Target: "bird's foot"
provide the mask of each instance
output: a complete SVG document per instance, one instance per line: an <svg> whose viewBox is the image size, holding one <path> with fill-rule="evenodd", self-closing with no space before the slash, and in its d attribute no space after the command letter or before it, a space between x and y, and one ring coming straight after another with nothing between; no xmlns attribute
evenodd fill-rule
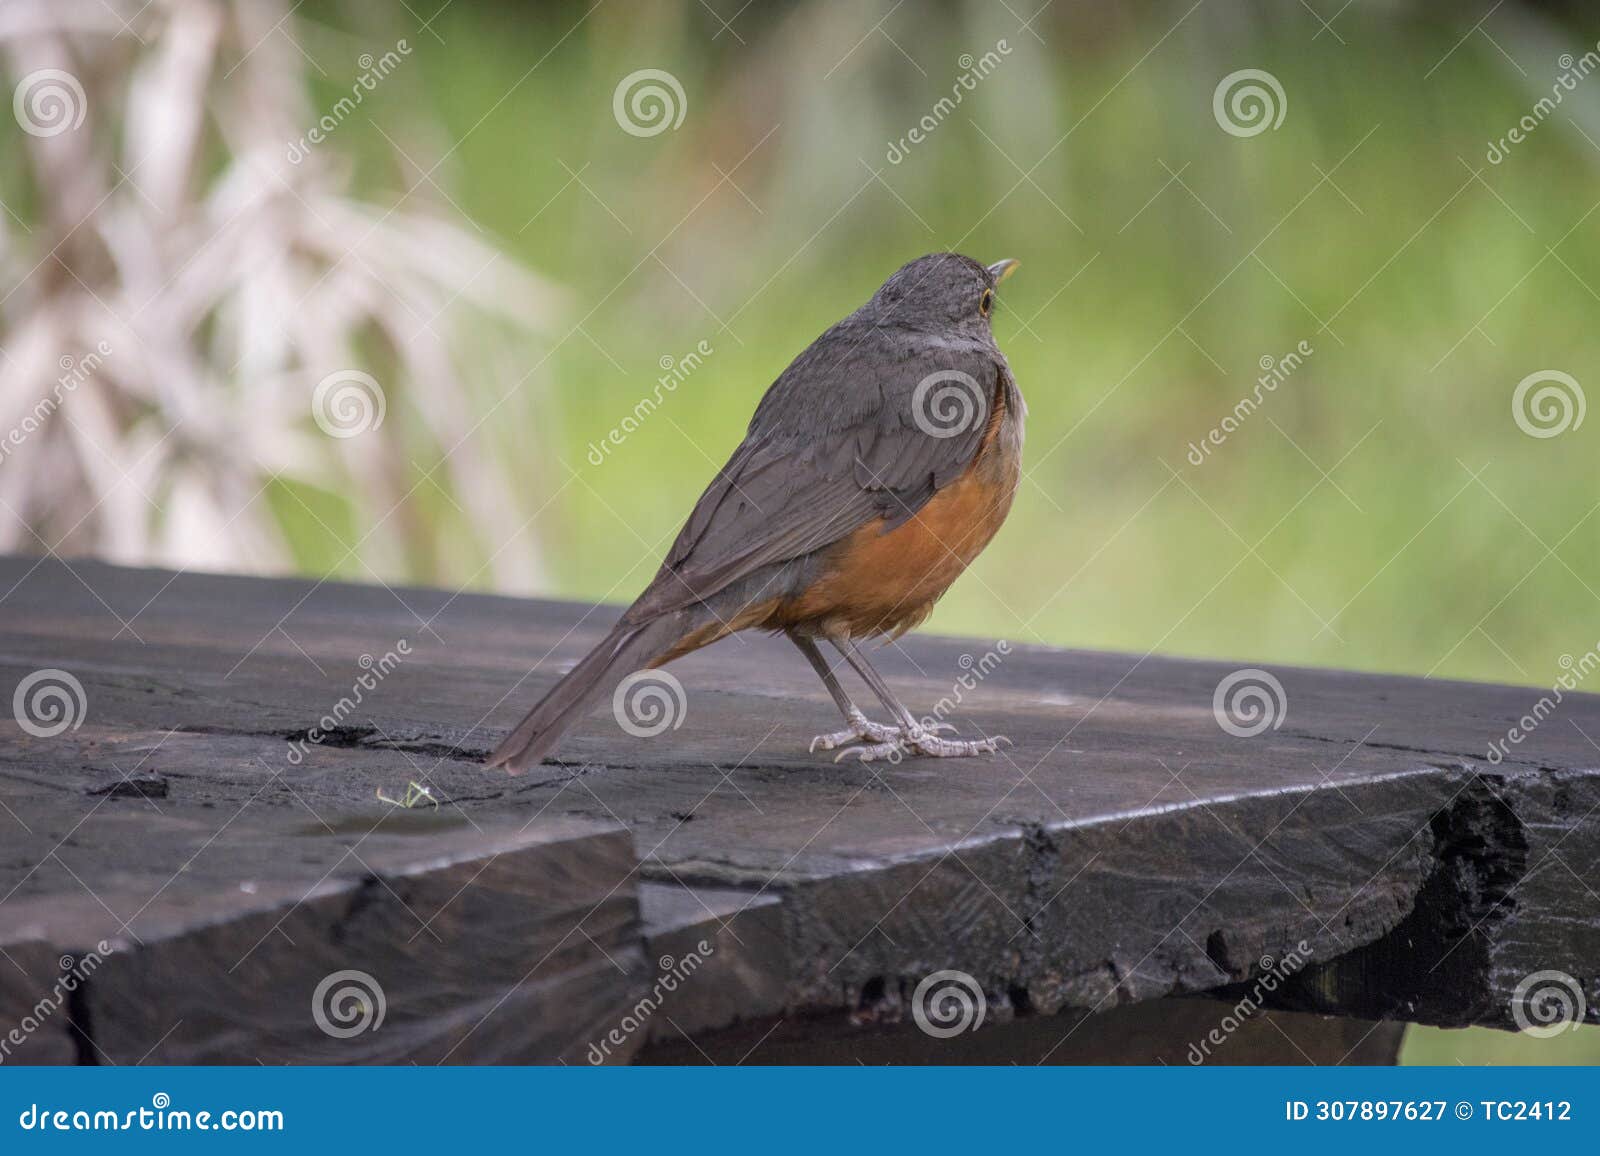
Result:
<svg viewBox="0 0 1600 1156"><path fill-rule="evenodd" d="M1013 745L1007 736L995 736L979 740L953 740L938 737L933 728L916 727L902 737L889 741L880 741L844 749L835 759L836 763L848 757L864 762L886 759L896 762L910 754L939 758L966 757L998 752L1001 745ZM955 729L943 724L937 724L937 729Z"/></svg>
<svg viewBox="0 0 1600 1156"><path fill-rule="evenodd" d="M809 749L813 753L819 750L830 750L858 743L873 747L898 745L905 736L904 727L876 723L869 719L858 709L846 716L851 727L837 732L815 736L811 741ZM950 724L937 723L930 726L929 731L955 730Z"/></svg>

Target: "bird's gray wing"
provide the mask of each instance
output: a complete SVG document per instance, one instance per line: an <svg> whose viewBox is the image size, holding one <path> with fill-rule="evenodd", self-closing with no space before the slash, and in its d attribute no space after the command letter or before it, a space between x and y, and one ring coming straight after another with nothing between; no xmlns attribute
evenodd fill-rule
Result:
<svg viewBox="0 0 1600 1156"><path fill-rule="evenodd" d="M976 455L998 393L1009 397L1015 389L1003 359L981 346L945 344L924 335L852 325L846 320L814 343L775 381L759 405L746 438L700 498L654 580L630 614L647 617L699 602L766 565L797 559L838 541L876 518L895 526L914 515L937 491L962 475Z"/></svg>

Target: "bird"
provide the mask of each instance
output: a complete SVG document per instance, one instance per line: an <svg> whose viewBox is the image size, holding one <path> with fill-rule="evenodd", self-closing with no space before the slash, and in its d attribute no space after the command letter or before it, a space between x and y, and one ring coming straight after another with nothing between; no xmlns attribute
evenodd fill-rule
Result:
<svg viewBox="0 0 1600 1156"><path fill-rule="evenodd" d="M936 602L991 540L1009 513L1020 480L1025 400L991 329L997 288L1020 264L1011 258L987 265L961 254L942 251L913 259L891 275L865 304L826 330L785 368L759 401L744 438L696 503L652 580L600 643L560 679L487 758L487 765L518 773L542 761L577 722L626 680L745 629L786 634L818 674L847 725L813 739L810 750L835 750L841 758L962 757L997 752L1005 736L966 740L943 737L949 724L918 721L869 662L860 645L876 638L895 639L927 619ZM876 723L853 702L821 648L825 642L854 670L895 721Z"/></svg>

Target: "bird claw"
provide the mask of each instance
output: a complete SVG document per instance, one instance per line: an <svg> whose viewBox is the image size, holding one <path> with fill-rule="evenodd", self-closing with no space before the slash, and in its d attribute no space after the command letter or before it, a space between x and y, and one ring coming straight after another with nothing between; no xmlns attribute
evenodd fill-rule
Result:
<svg viewBox="0 0 1600 1156"><path fill-rule="evenodd" d="M896 762L907 755L913 754L937 758L966 757L999 752L1001 745L1012 746L1012 741L1006 736L1000 735L978 740L952 740L940 738L934 733L936 729L954 729L945 723L935 727L915 729L908 737L849 747L841 751L833 760L837 763L851 756L864 763L886 758Z"/></svg>
<svg viewBox="0 0 1600 1156"><path fill-rule="evenodd" d="M1006 736L1000 735L978 740L950 740L938 738L932 735L926 735L921 742L915 745L917 753L929 757L969 757L981 754L998 753L1002 745L1011 746L1013 742Z"/></svg>
<svg viewBox="0 0 1600 1156"><path fill-rule="evenodd" d="M898 762L898 756L902 750L902 745L899 740L848 747L840 751L833 761L838 763L848 758L854 758L863 763L870 762L883 757Z"/></svg>
<svg viewBox="0 0 1600 1156"><path fill-rule="evenodd" d="M811 741L809 750L812 754L819 750L830 750L853 743L864 742L876 745L892 744L901 738L901 728L873 722L863 716L853 720L850 728L836 732L817 735Z"/></svg>
<svg viewBox="0 0 1600 1156"><path fill-rule="evenodd" d="M858 743L874 747L892 747L905 737L905 729L899 726L875 723L858 711L849 717L850 727L841 731L817 735L810 741L809 752L826 751ZM921 729L930 733L956 730L952 725L940 722L927 725Z"/></svg>

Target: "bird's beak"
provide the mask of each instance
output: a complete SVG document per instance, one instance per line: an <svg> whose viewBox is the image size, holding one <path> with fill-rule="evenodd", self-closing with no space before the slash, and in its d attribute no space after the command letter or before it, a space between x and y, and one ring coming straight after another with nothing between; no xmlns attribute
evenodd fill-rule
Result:
<svg viewBox="0 0 1600 1156"><path fill-rule="evenodd" d="M988 270L997 285L1005 280L1020 264L1019 260L1007 258L988 266Z"/></svg>

